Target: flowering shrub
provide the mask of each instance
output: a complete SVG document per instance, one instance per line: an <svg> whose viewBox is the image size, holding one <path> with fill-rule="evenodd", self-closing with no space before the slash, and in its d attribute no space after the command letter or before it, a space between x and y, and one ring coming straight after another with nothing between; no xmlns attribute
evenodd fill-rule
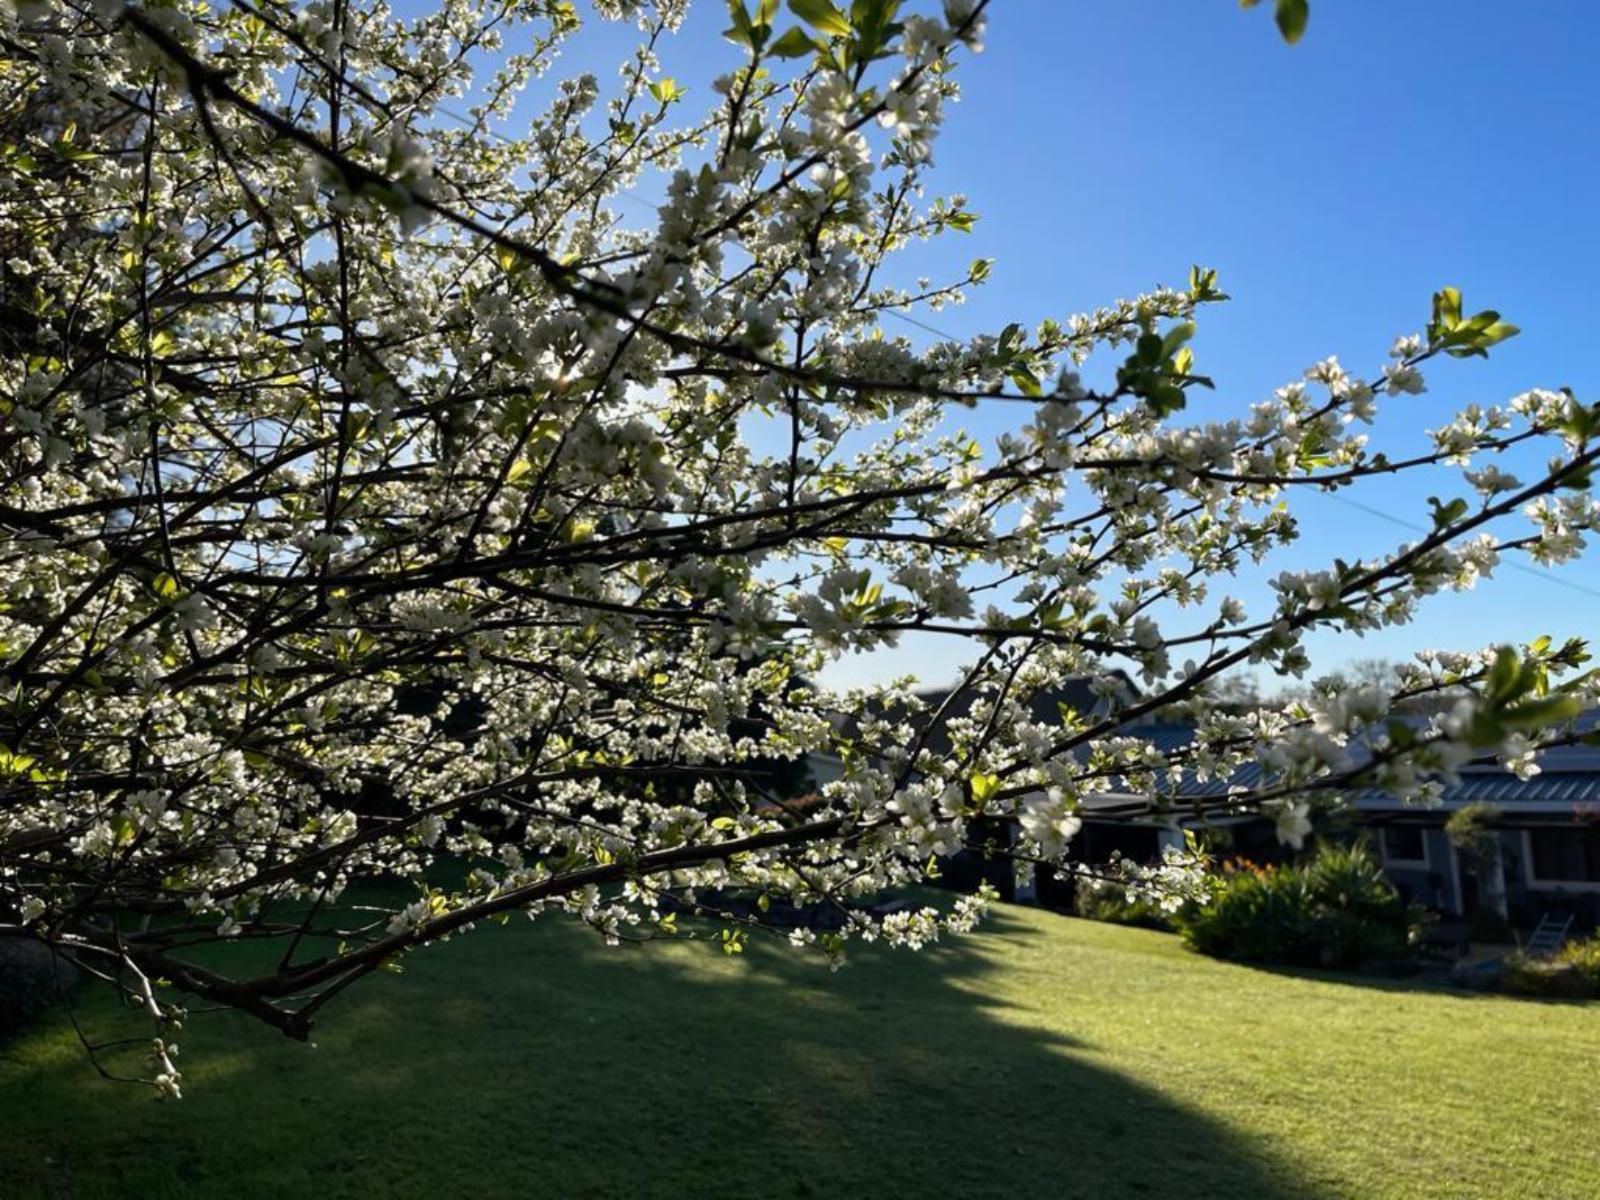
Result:
<svg viewBox="0 0 1600 1200"><path fill-rule="evenodd" d="M1248 866L1219 873L1208 902L1178 910L1176 925L1190 946L1212 956L1241 961L1351 968L1371 959L1403 957L1410 953L1420 915L1408 908L1364 844L1341 847L1323 843L1307 862L1266 868Z"/></svg>
<svg viewBox="0 0 1600 1200"><path fill-rule="evenodd" d="M1384 688L1329 688L1304 707L1240 715L1212 706L1211 689L1235 668L1303 674L1309 634L1404 624L1432 594L1470 588L1512 554L1556 564L1579 554L1600 515L1586 482L1600 454L1600 408L1565 392L1537 388L1447 420L1422 455L1398 462L1368 448L1366 429L1390 406L1405 420L1432 361L1486 355L1516 328L1442 287L1425 324L1359 371L1326 357L1231 419L1186 415L1191 398L1213 387L1191 345L1207 308L1226 300L1214 269L1090 312L917 345L886 318L956 303L992 271L986 259L907 285L894 255L925 238L958 238L979 219L961 195L929 195L932 146L986 25L988 0L732 2L723 72L693 87L662 70L682 0L596 0L599 18L637 22L641 41L615 84L545 77L584 22L568 0L444 1L403 15L380 0L208 4L33 0L0 9L7 54L0 154L0 871L0 937L41 940L121 990L155 1021L153 1084L178 1093L172 1036L191 998L244 1011L298 1039L343 990L420 947L510 915L574 914L609 941L672 935L670 914L741 889L807 911L904 885L997 824L999 853L1049 865L1065 857L1086 801L1110 787L1160 798L1178 777L1222 778L1254 761L1270 782L1201 807L1269 814L1296 845L1348 784L1426 800L1464 762L1487 755L1531 771L1534 747L1594 696L1581 643L1425 655ZM1384 553L1280 573L1262 611L1226 594L1229 575L1296 542L1293 495L1419 470L1440 476L1426 534ZM835 656L889 645L907 631L946 639L963 668L960 713L918 701L909 681L840 692L807 683ZM835 958L856 937L916 946L979 920L981 896L949 911L852 918L841 934L784 933ZM780 804L761 765L819 755L839 766L805 810ZM1089 677L1106 706L1042 719L1030 701L1068 674ZM207 941L277 942L256 975L239 979L206 965ZM1152 713L1193 720L1193 744L1163 755L1122 727ZM1387 721L1393 702L1444 691L1462 699L1425 729ZM375 911L339 905L353 882L409 880L415 896ZM1486 461L1533 441L1549 450L1549 468L1523 481ZM1188 897L1193 870L1174 859L1139 885ZM658 184L656 213L629 224L617 199ZM1284 33L1299 37L1307 5L1278 3ZM437 885L439 857L467 864L458 887ZM980 406L997 414L984 440L961 425ZM1126 662L1145 690L1129 700L1112 671ZM1102 388L1077 373L1093 355L1110 362Z"/></svg>

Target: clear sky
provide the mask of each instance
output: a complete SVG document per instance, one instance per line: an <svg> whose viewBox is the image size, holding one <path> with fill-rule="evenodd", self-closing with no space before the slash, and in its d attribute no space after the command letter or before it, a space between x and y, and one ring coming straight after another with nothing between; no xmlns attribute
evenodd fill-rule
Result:
<svg viewBox="0 0 1600 1200"><path fill-rule="evenodd" d="M937 146L936 189L966 194L981 219L972 235L943 239L932 258L955 270L979 254L997 260L991 279L965 306L923 317L954 337L1083 310L1162 282L1183 285L1191 261L1216 267L1232 302L1206 311L1195 346L1197 369L1217 378L1220 393L1191 403L1195 417L1237 412L1331 352L1360 373L1375 373L1395 335L1421 331L1436 287L1458 285L1470 310L1493 306L1524 332L1482 359L1433 365L1427 396L1391 398L1372 442L1393 456L1425 448L1423 434L1467 403L1498 403L1531 386L1571 386L1585 400L1600 399L1600 242L1594 210L1600 151L1594 116L1600 5L1590 0L1313 0L1309 33L1293 48L1280 42L1267 5L1242 13L1234 0L995 0L984 53L962 63L963 94ZM1419 624L1359 640L1322 635L1310 644L1319 671L1363 655L1402 657L1423 646L1465 648L1540 634L1600 636L1600 553L1546 576L1503 566L1496 580L1464 595L1435 598ZM1294 498L1305 536L1271 571L1373 554L1414 536L1392 521L1426 522L1426 496L1467 494L1453 469L1408 481L1382 481L1339 493L1392 518L1309 492ZM708 78L734 65L738 51L717 36L726 22L723 4L700 0L683 32L661 51L665 72L694 87L689 104L709 103ZM910 641L899 651L840 667L835 683L913 670L935 683L954 673L954 645ZM612 81L627 31L612 28L573 61ZM1269 595L1260 577L1233 588L1259 613ZM1539 457L1501 464L1525 475L1538 469Z"/></svg>

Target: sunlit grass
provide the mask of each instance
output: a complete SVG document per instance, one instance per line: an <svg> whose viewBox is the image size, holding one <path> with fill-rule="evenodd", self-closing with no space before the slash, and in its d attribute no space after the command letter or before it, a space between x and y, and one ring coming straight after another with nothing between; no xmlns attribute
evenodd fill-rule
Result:
<svg viewBox="0 0 1600 1200"><path fill-rule="evenodd" d="M183 1037L187 1100L169 1105L97 1079L64 1023L48 1022L0 1049L0 1197L294 1197L869 1196L1592 1197L1600 1194L1600 1006L1553 1005L1249 970L1194 957L1167 936L1006 908L987 933L922 955L866 951L838 975L777 945L728 959L704 943L610 950L572 926L515 922L412 956L402 977L374 979L329 1013L309 1049L233 1016L197 1019ZM140 1025L85 991L82 1016L98 1036L140 1032Z"/></svg>

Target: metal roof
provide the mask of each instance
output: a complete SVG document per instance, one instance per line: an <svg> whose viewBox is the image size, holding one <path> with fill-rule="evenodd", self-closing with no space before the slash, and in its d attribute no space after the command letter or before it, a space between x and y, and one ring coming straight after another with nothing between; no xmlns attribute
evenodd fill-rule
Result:
<svg viewBox="0 0 1600 1200"><path fill-rule="evenodd" d="M1600 814L1600 746L1569 745L1550 748L1536 758L1541 772L1524 781L1494 762L1472 763L1460 769L1458 780L1444 785L1439 804L1428 807L1452 809L1482 801L1528 813ZM1200 781L1185 773L1176 790L1179 797L1215 797L1237 789L1253 790L1271 781L1260 763L1244 764L1225 779ZM1196 730L1188 724L1168 723L1122 729L1119 734L1147 739L1166 755L1191 743ZM1360 789L1353 797L1357 809L1386 810L1415 810L1420 807L1377 789ZM1111 787L1102 798L1086 798L1085 807L1091 812L1126 812L1136 804L1136 795ZM1591 710L1578 719L1576 726L1581 733L1600 729L1600 710ZM1363 748L1358 741L1349 747L1359 763ZM1418 728L1427 725L1426 718L1408 718Z"/></svg>

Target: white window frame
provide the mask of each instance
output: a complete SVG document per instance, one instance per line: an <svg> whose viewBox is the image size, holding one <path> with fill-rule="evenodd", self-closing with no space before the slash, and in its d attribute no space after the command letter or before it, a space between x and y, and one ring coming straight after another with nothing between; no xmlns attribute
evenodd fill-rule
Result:
<svg viewBox="0 0 1600 1200"><path fill-rule="evenodd" d="M1592 881L1568 880L1544 880L1535 875L1531 836L1533 830L1525 828L1522 832L1523 870L1525 884L1529 890L1548 892L1600 892L1600 880ZM1552 826L1546 828L1557 829L1564 827Z"/></svg>
<svg viewBox="0 0 1600 1200"><path fill-rule="evenodd" d="M1407 826L1407 828L1418 828L1421 835L1422 858L1416 859L1398 857L1390 854L1386 836L1387 831L1395 826L1385 825L1378 825L1378 842L1383 865L1406 869L1430 869L1432 865L1429 846L1428 827Z"/></svg>

